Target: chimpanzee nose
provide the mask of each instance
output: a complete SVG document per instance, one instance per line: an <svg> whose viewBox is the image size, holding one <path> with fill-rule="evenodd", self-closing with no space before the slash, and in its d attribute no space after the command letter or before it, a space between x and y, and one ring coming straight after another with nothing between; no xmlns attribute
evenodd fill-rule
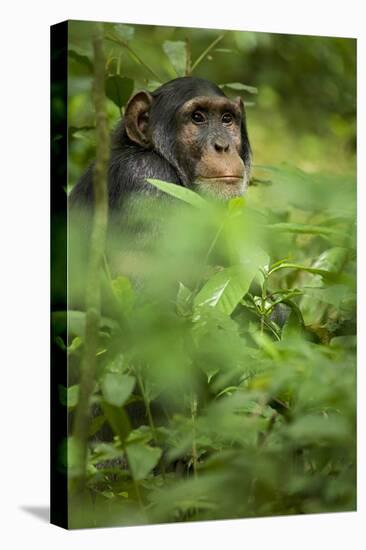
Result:
<svg viewBox="0 0 366 550"><path fill-rule="evenodd" d="M220 153L223 152L228 152L229 148L229 142L226 140L220 137L217 137L214 141L214 147L216 151Z"/></svg>

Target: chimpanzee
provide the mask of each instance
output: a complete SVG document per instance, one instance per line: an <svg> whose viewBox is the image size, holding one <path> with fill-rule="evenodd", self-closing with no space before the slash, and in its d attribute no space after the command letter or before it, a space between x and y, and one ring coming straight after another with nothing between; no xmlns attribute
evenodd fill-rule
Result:
<svg viewBox="0 0 366 550"><path fill-rule="evenodd" d="M123 233L131 228L131 207L141 198L154 198L164 209L170 199L146 181L150 177L195 190L201 194L224 200L240 196L244 193L250 179L251 153L246 126L244 105L241 99L229 100L218 86L204 79L193 77L182 77L168 82L153 92L141 91L135 94L127 104L124 117L118 125L113 135L109 168L108 186L109 202L109 223L123 225ZM70 198L72 210L80 208L90 211L93 205L93 165L91 165L73 189ZM133 227L133 250L131 256L124 247L122 257L123 266L120 271L131 276L135 283L139 276L138 261L135 246L142 233L149 244L156 227L135 232ZM83 286L79 295L83 295L84 278L80 275L79 263L70 262L71 269L74 265L76 272L75 280ZM76 229L76 238L73 242L78 248L75 255L80 262L79 251L84 252L84 246L80 244L80 224ZM136 421L138 414L135 406L132 416ZM119 262L118 252L110 254ZM141 248L146 251L146 241Z"/></svg>
<svg viewBox="0 0 366 550"><path fill-rule="evenodd" d="M246 126L244 106L240 98L229 100L218 86L204 79L193 77L183 77L169 81L153 92L139 91L128 102L124 116L113 134L108 183L110 212L121 210L125 198L132 193L143 194L157 194L156 189L147 182L147 178L159 179L196 190L202 194L212 196L223 200L242 195L248 183L250 175L251 153ZM92 175L94 166L90 166L73 189L70 199L71 206L92 206L93 198Z"/></svg>

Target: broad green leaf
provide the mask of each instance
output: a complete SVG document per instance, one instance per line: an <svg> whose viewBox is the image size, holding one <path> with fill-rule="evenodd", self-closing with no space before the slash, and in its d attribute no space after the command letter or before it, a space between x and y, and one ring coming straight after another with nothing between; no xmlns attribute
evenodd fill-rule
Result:
<svg viewBox="0 0 366 550"><path fill-rule="evenodd" d="M184 283L179 282L179 287L176 300L176 304L177 310L181 315L185 315L189 314L191 309L190 306L190 302L192 295L192 291L183 284Z"/></svg>
<svg viewBox="0 0 366 550"><path fill-rule="evenodd" d="M129 375L109 372L103 376L100 384L104 399L109 404L120 408L125 403L132 393L135 383L135 378Z"/></svg>
<svg viewBox="0 0 366 550"><path fill-rule="evenodd" d="M162 452L160 448L155 447L151 447L142 443L131 443L126 448L129 466L130 466L132 475L135 480L141 480L145 478L157 464L161 456Z"/></svg>
<svg viewBox="0 0 366 550"><path fill-rule="evenodd" d="M246 201L244 197L236 197L234 198L229 200L227 207L227 210L230 215L237 215L241 213L246 206Z"/></svg>
<svg viewBox="0 0 366 550"><path fill-rule="evenodd" d="M73 49L69 49L68 52L68 57L76 61L83 66L89 71L87 72L93 73L93 64L87 56L79 53Z"/></svg>
<svg viewBox="0 0 366 550"><path fill-rule="evenodd" d="M108 461L123 458L123 451L121 447L118 443L114 442L115 443L98 442L93 449L93 454L90 461L91 463L96 464L104 461Z"/></svg>
<svg viewBox="0 0 366 550"><path fill-rule="evenodd" d="M105 416L112 429L116 435L118 435L123 444L131 431L131 426L129 418L126 412L123 407L118 407L111 405L104 401L102 401L101 405Z"/></svg>
<svg viewBox="0 0 366 550"><path fill-rule="evenodd" d="M134 80L116 75L115 75L113 76L108 76L105 83L105 89L107 97L115 103L119 109L125 105L130 97L133 91L134 87Z"/></svg>
<svg viewBox="0 0 366 550"><path fill-rule="evenodd" d="M323 252L319 257L313 264L314 268L325 270L331 273L339 273L343 269L344 265L348 258L349 254L349 249L341 247L334 247Z"/></svg>
<svg viewBox="0 0 366 550"><path fill-rule="evenodd" d="M341 300L345 295L345 287L342 285L327 286L333 279L337 280L337 276L341 273L347 261L349 254L349 250L342 247L333 247L323 252L313 264L314 270L309 272L315 275L309 278L306 287L314 287L315 291L310 288L307 294L303 296L300 303L300 307L306 324L315 324L320 323L327 309L327 303L337 303L337 294ZM323 271L324 278L319 277L318 270Z"/></svg>
<svg viewBox="0 0 366 550"><path fill-rule="evenodd" d="M194 206L199 208L203 208L207 206L207 201L199 195L193 191L187 188L171 183L166 182L150 178L146 181L158 189L176 198Z"/></svg>
<svg viewBox="0 0 366 550"><path fill-rule="evenodd" d="M106 421L106 419L104 415L100 415L95 417L94 417L90 423L89 426L88 432L89 436L92 436L99 431Z"/></svg>
<svg viewBox="0 0 366 550"><path fill-rule="evenodd" d="M154 439L154 433L150 427L151 426L142 425L137 428L131 431L126 441L127 445L140 443L147 444Z"/></svg>
<svg viewBox="0 0 366 550"><path fill-rule="evenodd" d="M181 77L185 75L186 59L186 52L185 43L182 41L165 41L163 44L163 49L168 57L170 62L174 68L178 77Z"/></svg>
<svg viewBox="0 0 366 550"><path fill-rule="evenodd" d="M259 262L252 262L247 265L238 265L226 268L212 276L199 292L195 298L194 303L195 308L206 306L217 308L226 314L230 315L243 297L248 291L251 283L258 269L261 264L260 260L264 258L258 256Z"/></svg>
<svg viewBox="0 0 366 550"><path fill-rule="evenodd" d="M304 322L300 308L297 305L294 301L288 299L283 302L291 309L289 314L282 328L281 339L285 339L290 338L295 334L300 332L304 330Z"/></svg>
<svg viewBox="0 0 366 550"><path fill-rule="evenodd" d="M237 82L232 82L234 83L229 83L221 84L220 87L223 88L225 87L231 89L239 91L244 91L248 92L252 94L257 94L259 90L255 87L247 85Z"/></svg>

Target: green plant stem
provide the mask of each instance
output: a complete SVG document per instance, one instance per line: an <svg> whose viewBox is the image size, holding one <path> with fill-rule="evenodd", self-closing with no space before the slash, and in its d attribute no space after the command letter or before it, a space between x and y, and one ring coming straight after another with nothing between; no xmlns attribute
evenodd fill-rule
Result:
<svg viewBox="0 0 366 550"><path fill-rule="evenodd" d="M130 46L127 41L121 40L123 39L118 39L110 35L106 35L106 39L119 45L120 46L124 47L136 61L148 71L159 83L163 81L155 72L155 71L148 66L141 58Z"/></svg>
<svg viewBox="0 0 366 550"><path fill-rule="evenodd" d="M197 398L194 393L193 393L191 397L191 416L193 429L192 450L192 463L194 476L196 479L197 475L197 469L198 459L196 441L196 427L197 405Z"/></svg>
<svg viewBox="0 0 366 550"><path fill-rule="evenodd" d="M265 306L267 298L267 291L268 277L267 273L263 271L262 274L263 272L264 279L262 287L261 304L261 333L262 335L264 331L265 315Z"/></svg>
<svg viewBox="0 0 366 550"><path fill-rule="evenodd" d="M155 444L158 446L159 444L159 438L153 418L151 411L150 402L146 394L145 389L141 375L140 370L136 367L135 371L138 383L143 399L150 427L153 434ZM162 477L165 481L165 465L163 460L160 461L161 467L161 471Z"/></svg>
<svg viewBox="0 0 366 550"><path fill-rule="evenodd" d="M196 60L191 67L191 73L193 72L206 56L218 43L222 40L226 33L223 33L212 42L202 53Z"/></svg>
<svg viewBox="0 0 366 550"><path fill-rule="evenodd" d="M311 273L318 274L323 276L327 276L331 275L331 273L325 270L308 267L297 264L291 263L287 263L289 264L283 264L270 270L268 274L268 276L272 275L274 273L279 270L284 269L290 269L303 270Z"/></svg>
<svg viewBox="0 0 366 550"><path fill-rule="evenodd" d="M78 484L82 489L85 483L87 462L87 448L88 430L90 418L89 414L90 400L95 385L96 359L101 311L101 298L100 279L103 262L108 216L107 174L109 155L109 136L105 102L104 80L105 72L105 61L103 45L103 28L101 24L96 24L93 42L95 64L94 83L94 100L96 115L96 125L97 139L96 160L93 178L94 206L94 213L90 245L89 262L86 286L86 313L84 347L84 354L82 358L78 405L76 411L73 429L73 434L77 451L76 462L77 460Z"/></svg>
<svg viewBox="0 0 366 550"><path fill-rule="evenodd" d="M299 292L295 293L293 292L289 292L289 293L284 295L280 298L274 301L271 305L267 310L267 315L271 313L276 306L277 305L283 302L288 299L296 296L300 296L304 294L303 292Z"/></svg>

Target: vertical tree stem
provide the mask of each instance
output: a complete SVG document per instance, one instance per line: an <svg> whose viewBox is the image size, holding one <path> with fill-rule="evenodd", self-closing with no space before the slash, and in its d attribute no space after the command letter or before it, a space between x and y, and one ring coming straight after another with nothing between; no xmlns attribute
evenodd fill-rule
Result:
<svg viewBox="0 0 366 550"><path fill-rule="evenodd" d="M94 101L96 116L96 132L97 136L96 159L93 178L94 206L94 215L90 242L89 261L86 285L86 314L84 348L84 354L82 360L78 404L75 417L73 433L76 453L77 475L83 487L85 479L87 462L87 444L90 415L90 398L95 384L96 359L101 311L101 290L100 286L108 218L108 202L107 179L109 152L109 136L105 102L104 80L105 76L105 62L103 42L103 28L101 24L96 24L93 40L94 58Z"/></svg>
<svg viewBox="0 0 366 550"><path fill-rule="evenodd" d="M197 406L197 398L195 394L196 393L192 393L191 400L191 415L193 431L192 444L192 460L193 472L195 479L197 476L197 469L198 461L196 441L196 428Z"/></svg>

